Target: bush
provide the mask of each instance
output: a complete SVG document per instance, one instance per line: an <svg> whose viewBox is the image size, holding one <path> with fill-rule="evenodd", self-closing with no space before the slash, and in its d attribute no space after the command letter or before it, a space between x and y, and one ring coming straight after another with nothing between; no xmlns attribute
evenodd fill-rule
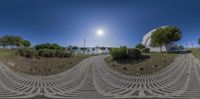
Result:
<svg viewBox="0 0 200 99"><path fill-rule="evenodd" d="M69 52L68 52L65 50L57 50L56 53L56 57L60 57L61 58L66 57L64 58L69 57L73 54Z"/></svg>
<svg viewBox="0 0 200 99"><path fill-rule="evenodd" d="M114 60L115 59L125 59L129 58L134 59L139 59L141 56L142 55L140 50L134 48L128 49L128 54L127 52L127 48L113 48L110 52L110 53Z"/></svg>
<svg viewBox="0 0 200 99"><path fill-rule="evenodd" d="M127 52L126 48L114 48L112 49L111 49L110 53L114 60L115 59L122 59L127 58Z"/></svg>
<svg viewBox="0 0 200 99"><path fill-rule="evenodd" d="M41 57L45 57L49 58L57 56L56 55L56 51L55 50L47 49L40 49L39 52L39 56Z"/></svg>
<svg viewBox="0 0 200 99"><path fill-rule="evenodd" d="M24 57L26 56L26 52L25 49L18 49L16 53L16 55L18 55Z"/></svg>
<svg viewBox="0 0 200 99"><path fill-rule="evenodd" d="M140 50L133 48L129 49L128 50L128 57L132 59L137 59L141 58L142 55Z"/></svg>
<svg viewBox="0 0 200 99"><path fill-rule="evenodd" d="M37 50L28 48L24 48L22 49L18 49L18 52L17 50L16 55L19 55L23 57L34 58L38 58L39 56L42 57L50 58L55 57L63 58L64 56L66 58L71 56L73 54L69 52L68 52L65 50L61 49L57 50L49 49L43 49Z"/></svg>
<svg viewBox="0 0 200 99"><path fill-rule="evenodd" d="M48 50L48 56L46 57L55 57L55 50Z"/></svg>
<svg viewBox="0 0 200 99"><path fill-rule="evenodd" d="M28 48L21 48L23 49L18 49L17 54L18 55L23 56L21 57L33 58L37 58L38 56L38 52L36 50Z"/></svg>
<svg viewBox="0 0 200 99"><path fill-rule="evenodd" d="M68 52L65 52L64 55L65 58L72 56L72 54Z"/></svg>
<svg viewBox="0 0 200 99"><path fill-rule="evenodd" d="M55 44L46 43L44 44L40 44L35 46L36 51L37 50L44 49L52 49L56 50L59 49L63 49L63 47L59 46L61 45Z"/></svg>
<svg viewBox="0 0 200 99"><path fill-rule="evenodd" d="M140 43L136 45L135 48L142 49L146 47L142 44Z"/></svg>
<svg viewBox="0 0 200 99"><path fill-rule="evenodd" d="M37 51L33 49L28 49L30 50L26 50L26 57L31 58L37 58L38 56L38 52Z"/></svg>
<svg viewBox="0 0 200 99"><path fill-rule="evenodd" d="M150 51L150 49L148 48L143 48L142 51L144 53L149 53Z"/></svg>
<svg viewBox="0 0 200 99"><path fill-rule="evenodd" d="M40 49L39 51L38 49L39 56L42 57L48 57L48 49Z"/></svg>
<svg viewBox="0 0 200 99"><path fill-rule="evenodd" d="M57 50L56 53L56 57L63 58L64 56L64 51L62 50Z"/></svg>
<svg viewBox="0 0 200 99"><path fill-rule="evenodd" d="M66 51L66 50L61 49L59 50L45 49L40 49L39 52L39 56L44 57L50 58L55 57L63 58L63 57L67 58L65 57L70 57L72 54L71 53Z"/></svg>

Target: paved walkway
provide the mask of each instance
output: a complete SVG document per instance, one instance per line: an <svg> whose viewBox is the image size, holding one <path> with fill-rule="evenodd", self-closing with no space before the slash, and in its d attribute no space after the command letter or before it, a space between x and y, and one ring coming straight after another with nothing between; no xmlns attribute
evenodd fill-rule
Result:
<svg viewBox="0 0 200 99"><path fill-rule="evenodd" d="M174 98L200 98L200 61L196 59L190 54L182 54L177 57L174 63L158 72L153 74L149 74L138 76L131 76L123 75L109 68L104 61L105 56L96 56L86 59L71 69L65 72L59 74L48 76L34 76L12 71L6 66L0 61L0 99L11 98L25 98L36 99L37 97L42 99L51 98L58 98L89 99L95 99L126 98L139 98L143 97Z"/></svg>

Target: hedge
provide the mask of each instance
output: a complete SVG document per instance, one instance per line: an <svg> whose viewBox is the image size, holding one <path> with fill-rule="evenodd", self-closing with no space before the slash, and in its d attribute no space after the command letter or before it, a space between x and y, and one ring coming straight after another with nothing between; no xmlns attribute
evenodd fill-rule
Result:
<svg viewBox="0 0 200 99"><path fill-rule="evenodd" d="M128 50L128 57L133 59L137 59L141 58L142 55L140 50L133 48L129 49Z"/></svg>
<svg viewBox="0 0 200 99"><path fill-rule="evenodd" d="M143 48L142 51L144 53L149 53L150 52L150 48Z"/></svg>
<svg viewBox="0 0 200 99"><path fill-rule="evenodd" d="M22 49L18 49L17 54L18 55L22 56L23 57L32 58L43 57L50 58L54 57L65 58L63 57L67 58L65 57L70 57L72 54L69 52L63 49L56 50L54 49L42 49L38 50L27 48L20 48Z"/></svg>
<svg viewBox="0 0 200 99"><path fill-rule="evenodd" d="M125 59L129 58L134 59L139 59L141 56L142 55L140 50L133 48L127 50L127 48L114 48L112 49L111 49L110 53L114 60L115 59Z"/></svg>
<svg viewBox="0 0 200 99"><path fill-rule="evenodd" d="M37 58L39 56L37 51L33 49L27 48L20 48L22 49L18 49L16 53L16 54L24 57L33 58Z"/></svg>

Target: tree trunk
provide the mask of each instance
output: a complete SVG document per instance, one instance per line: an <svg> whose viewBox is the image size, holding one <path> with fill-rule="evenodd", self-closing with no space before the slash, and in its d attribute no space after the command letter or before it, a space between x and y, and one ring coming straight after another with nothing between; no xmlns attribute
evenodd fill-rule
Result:
<svg viewBox="0 0 200 99"><path fill-rule="evenodd" d="M160 51L162 54L162 46L160 46Z"/></svg>
<svg viewBox="0 0 200 99"><path fill-rule="evenodd" d="M167 47L168 49L167 45L168 44L165 45L166 49L166 54L168 54L168 50Z"/></svg>

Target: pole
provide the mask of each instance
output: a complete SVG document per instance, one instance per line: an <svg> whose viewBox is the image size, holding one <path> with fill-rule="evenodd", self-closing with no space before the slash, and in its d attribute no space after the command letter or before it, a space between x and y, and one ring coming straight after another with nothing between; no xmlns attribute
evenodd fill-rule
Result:
<svg viewBox="0 0 200 99"><path fill-rule="evenodd" d="M186 42L186 49L188 48L187 44L188 45Z"/></svg>
<svg viewBox="0 0 200 99"><path fill-rule="evenodd" d="M86 45L86 39L84 39L84 53L85 55Z"/></svg>

